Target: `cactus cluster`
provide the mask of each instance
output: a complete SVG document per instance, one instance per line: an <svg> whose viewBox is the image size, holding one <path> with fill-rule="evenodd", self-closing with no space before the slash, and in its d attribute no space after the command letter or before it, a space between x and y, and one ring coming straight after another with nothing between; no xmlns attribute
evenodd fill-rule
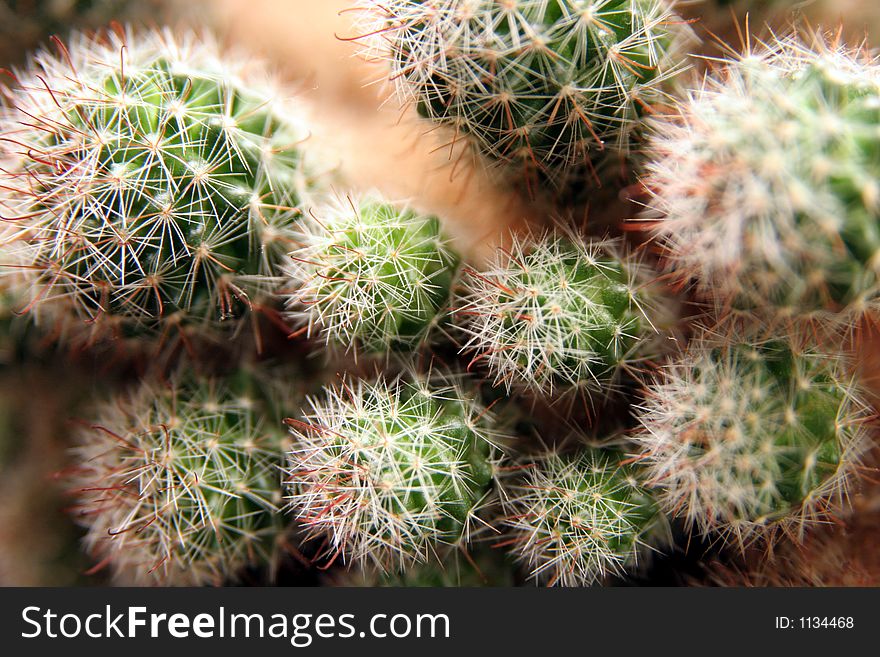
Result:
<svg viewBox="0 0 880 657"><path fill-rule="evenodd" d="M312 210L310 220L303 221L296 237L298 246L291 254L287 272L289 279L288 315L295 326L301 326L307 334L318 333L329 343L351 347L356 345L369 352L385 353L394 348L413 348L424 342L447 304L459 258L448 246L437 217L421 214L410 208L391 203L374 193L352 198L339 198Z"/></svg>
<svg viewBox="0 0 880 657"><path fill-rule="evenodd" d="M528 176L556 182L573 167L598 166L603 158L628 152L638 119L663 98L663 82L676 73L681 60L674 55L689 29L676 19L666 0L518 0L512 3L483 0L394 0L372 3L368 33L382 35L378 44L369 46L372 54L389 59L392 79L401 98L415 105L421 115L470 139L479 152L500 163L523 170Z"/></svg>
<svg viewBox="0 0 880 657"><path fill-rule="evenodd" d="M294 444L289 456L289 468L286 483L290 505L301 523L315 536L328 538L330 553L360 562L372 563L381 568L402 569L414 562L427 561L444 546L467 541L471 532L479 528L478 513L491 497L496 455L495 436L491 428L491 415L474 396L452 379L438 381L433 376L401 375L394 378L379 377L376 381L348 380L309 400L310 409L301 420L290 420Z"/></svg>
<svg viewBox="0 0 880 657"><path fill-rule="evenodd" d="M880 237L880 63L841 46L822 45L815 49L794 38L781 38L730 63L682 102L674 116L656 123L645 183L651 192L651 217L657 219L654 229L665 247L669 268L683 280L694 280L699 293L718 305L778 318L817 318L832 321L846 320L877 307Z"/></svg>
<svg viewBox="0 0 880 657"><path fill-rule="evenodd" d="M557 231L531 240L514 237L509 248L500 249L491 267L483 270L466 269L461 284L463 291L455 312L466 341L463 350L473 353L473 361L485 367L496 382L508 388L523 388L547 395L574 390L591 394L607 394L628 362L644 353L655 331L650 317L653 299L639 288L646 283L644 268L632 257L621 254L620 245L608 240L591 240Z"/></svg>
<svg viewBox="0 0 880 657"><path fill-rule="evenodd" d="M124 584L217 585L234 578L246 565L273 567L290 525L279 511L282 504L281 475L282 455L287 438L281 420L281 410L293 403L257 380L243 375L228 380L180 376L181 380L148 384L112 399L96 410L94 422L85 423L77 433L73 455L76 466L67 478L74 498L74 517L86 528L85 547L102 565L109 566L116 581Z"/></svg>
<svg viewBox="0 0 880 657"><path fill-rule="evenodd" d="M3 251L15 251L15 263L30 275L23 307L50 317L85 322L93 331L105 327L122 334L149 331L172 335L182 326L196 326L200 332L261 305L279 282L278 266L291 245L291 231L313 182L301 144L309 135L298 108L279 102L279 91L243 66L220 56L217 46L206 39L158 32L136 38L127 33L75 39L55 56L44 51L6 93L7 108L0 118L0 137L15 155L0 176L5 191L0 214L13 227Z"/></svg>
<svg viewBox="0 0 880 657"><path fill-rule="evenodd" d="M644 479L664 511L716 543L738 547L801 544L815 524L842 517L870 441L872 415L839 330L858 331L862 319L877 312L880 187L880 78L877 57L816 34L810 42L794 34L774 37L714 66L669 115L653 118L643 182L648 194L646 219L670 276L691 289L705 312L686 351L673 357L646 387L644 401L637 407L636 457Z"/></svg>
<svg viewBox="0 0 880 657"><path fill-rule="evenodd" d="M389 197L398 180L371 191L334 175L316 156L331 112L310 112L298 93L288 102L260 65L221 50L209 37L117 27L36 53L3 87L0 130L0 380L29 392L24 365L42 370L54 386L59 371L96 365L83 392L110 382L114 392L56 435L71 441L60 473L92 570L114 584L217 585L246 581L286 583L304 573L313 583L382 586L586 586L657 575L652 555L700 544L710 560L771 548L783 555L813 543L819 522L845 522L846 504L868 457L873 416L839 335L819 328L859 327L880 305L880 61L833 40L778 37L708 67L688 93L666 82L690 65L680 47L691 31L665 0L391 0L367 3L368 51L389 62L399 101L476 147L475 165L499 165L541 185L561 212L514 235L483 235L494 260L456 251L444 228L446 204ZM3 492L24 487L5 475L42 446L7 437L31 434L30 410L0 397L0 466ZM566 195L585 193L607 218L631 200L644 204L618 223L597 228ZM0 524L0 571L14 561L4 544L23 512ZM636 186L592 186L611 163ZM108 363L91 346L111 336L123 361ZM523 181L514 175L474 179L514 188ZM644 168L627 156L646 133ZM161 347L149 363L142 346Z"/></svg>
<svg viewBox="0 0 880 657"><path fill-rule="evenodd" d="M801 535L807 524L826 517L846 497L849 483L870 441L864 425L870 413L840 361L789 339L764 340L748 335L697 339L685 355L665 368L662 380L652 386L638 416L643 429L634 438L641 445L640 462L646 471L646 480L658 489L658 498L664 509L683 518L687 524L706 534L712 533L741 546L781 531Z"/></svg>

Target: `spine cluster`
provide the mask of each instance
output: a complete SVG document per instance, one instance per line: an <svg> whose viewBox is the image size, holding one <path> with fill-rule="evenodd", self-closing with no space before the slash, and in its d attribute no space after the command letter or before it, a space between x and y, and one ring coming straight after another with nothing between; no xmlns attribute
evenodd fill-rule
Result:
<svg viewBox="0 0 880 657"><path fill-rule="evenodd" d="M309 221L303 221L297 235L298 247L291 253L287 271L289 278L288 317L310 335L316 332L329 343L349 347L358 346L369 352L384 353L391 350L417 347L428 339L431 328L437 324L448 301L459 258L448 246L437 217L421 214L407 207L390 203L375 193L357 197L342 198L314 209Z"/></svg>
<svg viewBox="0 0 880 657"><path fill-rule="evenodd" d="M465 543L478 524L477 515L490 498L496 457L490 414L475 398L452 380L436 382L427 377L403 377L348 381L309 400L310 410L303 419L290 422L295 448L290 452L287 485L289 503L299 520L316 536L327 537L330 551L357 562L375 563L379 568L402 569L414 562L427 561L446 545Z"/></svg>
<svg viewBox="0 0 880 657"><path fill-rule="evenodd" d="M800 535L809 524L827 517L846 497L850 481L870 443L864 424L871 414L839 361L788 340L764 340L739 336L723 342L706 338L696 341L685 355L666 367L660 381L649 387L639 418L643 430L634 437L641 447L640 461L665 510L684 519L687 524L706 534L712 533L741 546L780 531Z"/></svg>
<svg viewBox="0 0 880 657"><path fill-rule="evenodd" d="M79 37L55 56L43 51L6 93L7 108L0 117L0 138L11 150L10 164L0 172L0 184L6 192L0 200L0 213L11 230L4 233L5 269L11 262L30 276L22 308L65 323L77 322L93 333L106 327L121 334L152 332L172 336L182 327L193 327L197 333L241 317L245 311L261 305L279 283L279 262L291 247L292 228L314 183L301 146L309 133L299 111L278 102L279 92L236 62L222 58L211 41L156 32L145 36L107 34L99 40Z"/></svg>
<svg viewBox="0 0 880 657"><path fill-rule="evenodd" d="M877 305L880 258L880 160L877 155L880 144L880 63L841 46L821 45L814 49L795 39L779 39L766 48L731 62L682 102L673 117L659 121L649 147L651 154L645 183L652 193L651 217L657 219L653 230L664 245L669 269L684 281L693 280L699 293L720 307L729 307L773 318L818 318L824 322L850 321Z"/></svg>
<svg viewBox="0 0 880 657"><path fill-rule="evenodd" d="M610 575L621 575L634 569L650 550L662 545L665 532L663 516L632 465L616 449L584 447L574 453L548 452L509 469L505 480L505 518L503 523L511 553L528 568L532 578L549 585L584 586L601 581Z"/></svg>
<svg viewBox="0 0 880 657"><path fill-rule="evenodd" d="M466 340L463 349L473 355L473 362L486 368L496 384L511 388L529 389L542 395L575 391L593 395L607 395L627 364L643 354L656 331L649 316L657 299L639 289L646 283L645 270L634 257L624 255L617 243L605 240L589 240L573 234L554 233L530 240L514 238L509 248L499 250L493 264L485 270L466 269L461 284L462 294L455 313Z"/></svg>
<svg viewBox="0 0 880 657"><path fill-rule="evenodd" d="M395 0L372 3L366 33L382 37L367 42L371 54L390 60L391 76L400 98L415 105L421 115L470 139L480 153L509 167L517 168L533 179L557 181L574 167L596 166L604 157L628 152L632 142L632 134L648 107L664 99L664 82L681 68L676 52L689 32L664 0L520 0L516 2Z"/></svg>
<svg viewBox="0 0 880 657"><path fill-rule="evenodd" d="M246 376L237 379L187 379L177 382L149 384L109 401L97 410L95 422L84 424L77 434L73 456L76 466L69 476L76 520L86 528L85 547L100 563L111 568L115 580L122 584L217 585L234 578L245 566L272 566L284 541L288 523L280 513L282 498L280 467L286 438L277 399Z"/></svg>

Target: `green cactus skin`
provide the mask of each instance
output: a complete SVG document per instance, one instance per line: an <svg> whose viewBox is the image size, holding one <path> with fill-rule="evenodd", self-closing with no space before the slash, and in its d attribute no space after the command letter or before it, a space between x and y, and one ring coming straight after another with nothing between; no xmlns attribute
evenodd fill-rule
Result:
<svg viewBox="0 0 880 657"><path fill-rule="evenodd" d="M279 409L293 403L289 392L243 373L231 379L188 379L168 384L147 384L100 407L94 424L85 424L78 433L69 482L76 498L75 519L86 528L85 549L103 564L111 566L114 581L125 584L188 586L209 584L217 585L234 578L245 566L273 566L289 529L280 511L282 497L280 470L288 440Z"/></svg>
<svg viewBox="0 0 880 657"><path fill-rule="evenodd" d="M478 151L494 160L553 181L570 168L629 150L632 133L646 107L663 99L662 83L678 71L677 44L692 33L685 24L676 21L668 3L662 0L518 0L506 3L483 0L395 0L375 3L372 14L382 37L373 53L391 59L391 75L402 98L414 103L421 115L471 138ZM375 26L366 33L376 34Z"/></svg>
<svg viewBox="0 0 880 657"><path fill-rule="evenodd" d="M309 334L318 333L330 344L360 347L367 352L384 353L396 349L412 349L424 343L448 302L452 283L457 271L458 257L448 246L437 217L420 214L405 206L389 203L374 192L355 198L337 200L310 211L314 218L302 221L304 231L296 237L302 246L292 253L288 273L292 290L288 299L289 319Z"/></svg>
<svg viewBox="0 0 880 657"><path fill-rule="evenodd" d="M574 453L547 452L508 469L502 485L506 516L502 521L507 535L504 544L509 545L512 555L529 569L532 579L549 585L584 586L600 582L608 576L621 576L637 568L641 559L668 540L668 530L665 519L651 495L638 480L636 470L616 448L588 447Z"/></svg>
<svg viewBox="0 0 880 657"><path fill-rule="evenodd" d="M668 366L661 381L650 387L638 415L642 428L635 437L649 484L657 488L657 496L664 509L684 519L688 526L741 547L757 540L772 540L783 531L798 539L806 526L831 514L846 497L849 481L869 443L865 423L870 414L857 388L847 381L841 360L796 347L797 343L780 340L768 342L752 337L735 337L726 343L716 338L700 338L683 357Z"/></svg>
<svg viewBox="0 0 880 657"><path fill-rule="evenodd" d="M403 569L415 562L427 562L445 545L467 545L477 514L491 496L495 457L490 413L448 377L404 375L391 379L381 377L374 382L347 380L338 388L326 388L323 396L309 399L310 409L301 420L290 420L295 445L289 456L288 494L292 511L313 536L329 540L328 555L388 570Z"/></svg>
<svg viewBox="0 0 880 657"><path fill-rule="evenodd" d="M699 293L721 306L778 318L819 319L822 323L850 325L854 317L877 307L880 263L880 67L877 60L847 49L818 42L810 48L792 36L729 63L684 102L674 119L659 121L649 145L650 159L644 184L653 194L649 218L658 218L652 228L666 248L669 268L683 280L694 280Z"/></svg>
<svg viewBox="0 0 880 657"><path fill-rule="evenodd" d="M508 388L523 388L550 396L556 391L578 390L593 394L606 393L612 388L622 368L639 353L644 353L657 334L649 317L654 300L648 289L643 289L645 269L633 259L618 254L617 244L610 241L591 241L572 235L551 233L537 239L514 238L509 249L499 250L493 266L485 271L465 270L461 283L464 292L457 304L456 317L467 339L462 351L474 353L473 364L480 363L487 368L496 385L503 384Z"/></svg>
<svg viewBox="0 0 880 657"><path fill-rule="evenodd" d="M278 91L231 58L221 59L216 44L188 35L178 38L159 32L140 35L108 33L100 40L77 36L59 57L43 51L6 96L6 109L0 118L0 136L12 149L12 165L0 174L5 193L0 202L0 214L15 228L13 263L23 263L32 280L25 309L50 317L75 315L88 326L105 325L125 332L173 334L182 326L195 327L194 333L210 332L222 323L236 330L247 310L261 307L280 281L278 268L290 246L291 228L301 213L299 206L313 186L301 143L309 135L301 118L277 101Z"/></svg>

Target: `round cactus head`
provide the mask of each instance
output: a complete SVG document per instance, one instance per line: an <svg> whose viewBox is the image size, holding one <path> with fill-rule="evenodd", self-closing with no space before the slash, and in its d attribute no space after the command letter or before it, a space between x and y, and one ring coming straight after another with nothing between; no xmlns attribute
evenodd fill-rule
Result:
<svg viewBox="0 0 880 657"><path fill-rule="evenodd" d="M297 235L302 246L292 253L288 271L290 278L289 317L309 333L318 332L330 343L382 353L393 349L418 347L428 337L429 331L439 320L448 299L458 260L442 236L440 222L436 217L421 214L407 207L390 203L374 193L356 198L340 199L312 210L310 219L302 222L303 231Z"/></svg>
<svg viewBox="0 0 880 657"><path fill-rule="evenodd" d="M820 43L812 48L791 37L729 62L683 102L675 117L658 122L649 147L650 157L645 184L653 192L649 218L659 218L654 228L666 248L669 266L684 280L695 280L699 292L717 304L779 317L813 317L851 320L851 312L860 313L877 305L880 258L880 64L864 55Z"/></svg>
<svg viewBox="0 0 880 657"><path fill-rule="evenodd" d="M466 270L462 281L463 295L456 308L457 320L468 339L462 350L474 352L474 362L484 364L497 384L528 389L547 395L574 390L593 394L608 392L625 364L644 352L657 333L648 316L653 314L650 288L644 288L644 268L631 258L620 255L614 242L589 240L559 233L531 240L514 238L510 248L499 250L493 266L485 271Z"/></svg>
<svg viewBox="0 0 880 657"><path fill-rule="evenodd" d="M473 397L451 381L437 381L435 377L408 376L391 379L380 378L374 382L347 380L338 388L327 388L323 396L310 399L310 409L302 420L290 420L295 443L289 457L288 489L291 509L314 536L329 538L329 554L391 570L403 568L417 561L428 561L442 545L466 543L476 516L490 494L495 456L489 414Z"/></svg>
<svg viewBox="0 0 880 657"><path fill-rule="evenodd" d="M79 35L57 56L42 51L6 94L6 106L0 117L0 136L13 152L12 163L0 172L0 185L5 189L0 214L15 227L16 260L31 275L29 310L49 307L63 315L74 314L92 326L106 323L123 331L146 329L167 333L181 325L196 325L200 331L263 303L278 281L276 267L289 249L289 234L300 204L311 184L300 143L309 136L300 117L278 102L278 91L237 62L221 58L216 44L188 35L176 40L169 33L107 34L91 39Z"/></svg>
<svg viewBox="0 0 880 657"><path fill-rule="evenodd" d="M491 159L552 181L571 168L628 150L638 118L661 97L662 82L676 71L676 44L690 30L675 19L666 0L517 0L509 3L490 0L394 0L372 3L370 34L380 34L382 38L370 51L391 60L392 77L402 98L415 104L420 114L463 134Z"/></svg>
<svg viewBox="0 0 880 657"><path fill-rule="evenodd" d="M168 385L146 385L101 407L94 424L84 425L79 435L69 482L76 497L75 517L86 529L85 544L88 551L110 567L117 582L132 584L187 585L222 584L247 566L272 565L287 531L279 507L282 501L281 466L287 438L280 409L290 403L270 387L256 384L255 380L243 375L229 380L189 380Z"/></svg>
<svg viewBox="0 0 880 657"><path fill-rule="evenodd" d="M757 539L771 539L782 530L797 536L809 522L821 518L846 496L847 484L868 443L865 421L869 414L866 405L845 376L840 358L828 358L783 339L767 342L742 336L727 342L702 337L682 358L666 367L662 380L649 388L639 416L642 428L636 437L649 483L655 487L662 506L705 534L713 533L741 547Z"/></svg>
<svg viewBox="0 0 880 657"><path fill-rule="evenodd" d="M636 472L616 449L586 448L571 454L551 451L513 467L503 469L506 473L502 486L506 515L503 520L512 554L529 568L534 579L553 585L570 586L590 585L610 576L623 575L637 566L639 558L666 540L666 523L654 500L638 481Z"/></svg>

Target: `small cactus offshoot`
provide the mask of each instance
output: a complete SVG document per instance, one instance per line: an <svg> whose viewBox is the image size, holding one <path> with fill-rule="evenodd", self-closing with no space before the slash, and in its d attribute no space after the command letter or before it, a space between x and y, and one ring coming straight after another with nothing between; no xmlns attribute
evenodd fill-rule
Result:
<svg viewBox="0 0 880 657"><path fill-rule="evenodd" d="M865 422L871 413L845 374L843 362L785 340L764 341L735 335L730 341L705 338L697 341L684 356L666 367L661 380L648 388L639 416L642 428L634 438L641 447L640 462L664 509L684 519L688 526L741 547L759 539L774 540L782 531L798 539L807 525L823 518L846 498L849 481L869 443Z"/></svg>
<svg viewBox="0 0 880 657"><path fill-rule="evenodd" d="M374 565L384 570L402 569L414 563L436 559L436 551L448 545L466 544L478 521L477 514L490 497L495 457L490 413L453 381L438 381L436 375L425 377L409 375L373 381L349 380L309 400L310 408L301 420L289 419L295 444L289 455L288 494L292 511L311 534L329 540L328 554L359 564Z"/></svg>
<svg viewBox="0 0 880 657"><path fill-rule="evenodd" d="M672 118L659 121L649 145L649 159L645 184L653 195L649 217L658 219L653 228L666 249L668 265L682 280L694 280L699 293L723 307L759 312L772 317L815 317L836 322L878 307L880 265L880 62L866 54L817 41L813 48L793 37L778 39L726 65L686 99Z"/></svg>
<svg viewBox="0 0 880 657"><path fill-rule="evenodd" d="M503 543L509 546L512 555L530 569L532 579L551 585L584 586L600 582L608 576L621 576L637 567L640 559L665 542L667 530L665 519L651 495L638 480L636 471L618 450L589 447L570 454L551 451L517 465L506 468L502 486L506 517L502 520L507 536Z"/></svg>
<svg viewBox="0 0 880 657"><path fill-rule="evenodd" d="M288 271L289 277L288 317L309 334L318 333L329 343L381 353L396 349L417 347L428 338L430 330L439 320L449 298L451 286L457 270L458 257L448 247L437 218L384 200L374 193L355 198L339 199L313 209L296 237L302 245L292 253Z"/></svg>
<svg viewBox="0 0 880 657"><path fill-rule="evenodd" d="M634 128L649 106L662 98L663 82L678 71L677 44L691 32L682 21L677 21L666 0L518 0L510 3L485 0L396 0L371 3L369 35L380 35L370 54L391 60L391 76L402 99L414 104L420 114L469 138L480 151L492 159L554 181L571 168L596 161L609 154L621 155L629 149Z"/></svg>
<svg viewBox="0 0 880 657"><path fill-rule="evenodd" d="M483 271L466 270L462 279L463 297L457 301L456 318L467 338L463 350L474 353L474 364L483 364L496 382L510 388L523 388L547 395L574 390L603 395L612 388L623 366L644 351L657 333L648 316L653 303L648 290L643 290L644 268L633 259L618 253L618 245L610 241L594 241L559 233L532 240L514 238L510 249L499 249L493 266Z"/></svg>
<svg viewBox="0 0 880 657"><path fill-rule="evenodd" d="M0 215L13 227L14 268L31 276L30 297L22 306L38 314L46 306L48 315L74 316L91 327L110 326L124 332L174 334L180 325L197 326L200 331L238 317L263 303L280 281L277 268L290 248L290 229L301 213L299 206L312 185L301 144L309 136L302 118L278 100L278 90L244 65L222 57L215 43L189 35L177 38L166 32L135 35L125 32L94 37L76 36L57 55L41 52L5 93L6 108L0 117L0 138L11 150L10 165L0 170Z"/></svg>
<svg viewBox="0 0 880 657"><path fill-rule="evenodd" d="M73 453L75 465L68 476L75 499L74 518L86 528L85 547L101 564L109 565L117 582L141 585L221 585L247 566L272 567L288 531L282 515L281 467L287 437L279 408L292 402L279 399L245 375L229 380L191 380L167 384L149 384L103 405L94 423L82 425Z"/></svg>

